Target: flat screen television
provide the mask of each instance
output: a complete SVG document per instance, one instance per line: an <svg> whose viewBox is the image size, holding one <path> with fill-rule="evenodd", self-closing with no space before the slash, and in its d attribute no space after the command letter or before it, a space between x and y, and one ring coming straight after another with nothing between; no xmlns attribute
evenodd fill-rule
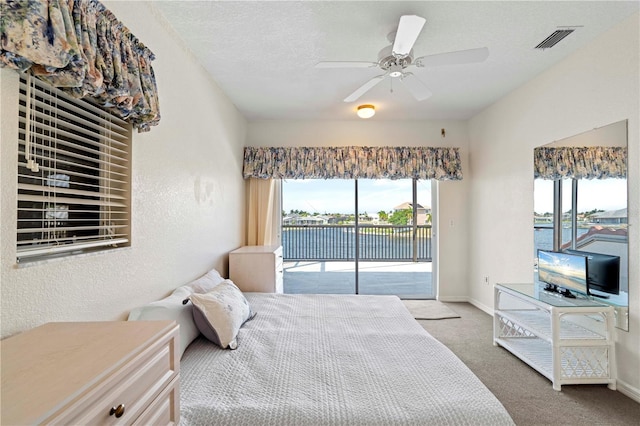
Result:
<svg viewBox="0 0 640 426"><path fill-rule="evenodd" d="M620 290L620 257L613 255L575 250L565 250L566 253L585 256L587 259L587 288L590 294L597 297L608 298L607 294L611 294L618 295Z"/></svg>
<svg viewBox="0 0 640 426"><path fill-rule="evenodd" d="M547 285L546 290L558 291L563 295L569 297L576 297L572 292L583 294L588 294L587 281L587 258L581 255L543 250L538 250L538 276L539 280Z"/></svg>

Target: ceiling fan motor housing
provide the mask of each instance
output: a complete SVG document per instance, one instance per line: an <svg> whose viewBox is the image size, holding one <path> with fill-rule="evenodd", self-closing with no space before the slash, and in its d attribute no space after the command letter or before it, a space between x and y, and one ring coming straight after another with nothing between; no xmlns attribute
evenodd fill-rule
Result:
<svg viewBox="0 0 640 426"><path fill-rule="evenodd" d="M400 58L393 55L392 48L394 46L390 45L381 50L378 55L378 65L382 70L386 71L390 71L390 77L398 77L402 75L402 70L408 66L412 64L413 58L413 50L410 51L408 55ZM399 74L393 75L391 74L399 72Z"/></svg>

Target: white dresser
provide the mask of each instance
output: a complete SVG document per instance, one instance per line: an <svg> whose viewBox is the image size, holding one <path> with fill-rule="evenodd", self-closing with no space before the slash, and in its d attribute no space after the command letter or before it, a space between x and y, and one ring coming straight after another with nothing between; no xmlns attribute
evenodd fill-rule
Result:
<svg viewBox="0 0 640 426"><path fill-rule="evenodd" d="M245 246L233 251L229 253L229 275L231 280L244 292L252 292L283 293L283 258L281 246Z"/></svg>
<svg viewBox="0 0 640 426"><path fill-rule="evenodd" d="M179 423L179 356L178 327L174 321L123 321L117 322L49 323L6 339L0 342L2 358L2 402L0 423L8 425L53 423L58 424L110 425L141 424L167 425Z"/></svg>

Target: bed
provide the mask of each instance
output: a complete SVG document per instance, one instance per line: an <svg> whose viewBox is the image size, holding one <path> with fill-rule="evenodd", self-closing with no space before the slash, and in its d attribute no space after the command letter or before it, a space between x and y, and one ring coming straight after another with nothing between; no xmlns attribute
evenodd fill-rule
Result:
<svg viewBox="0 0 640 426"><path fill-rule="evenodd" d="M296 295L244 293L256 316L242 326L237 336L238 346L236 350L221 349L202 336L196 338L186 349L181 360L180 387L181 425L219 424L224 425L455 425L512 425L513 421L499 401L451 351L424 330L396 296L332 295Z"/></svg>

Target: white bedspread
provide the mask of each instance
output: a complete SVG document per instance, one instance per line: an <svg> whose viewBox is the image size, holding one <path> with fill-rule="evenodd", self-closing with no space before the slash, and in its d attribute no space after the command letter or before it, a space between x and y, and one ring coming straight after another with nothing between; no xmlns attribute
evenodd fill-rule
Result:
<svg viewBox="0 0 640 426"><path fill-rule="evenodd" d="M412 317L396 296L291 295L247 293L247 297L257 316L242 327L237 351L222 350L201 337L191 344L181 361L181 425L219 424L224 425L460 425L513 425L512 420L500 402L450 350L427 333Z"/></svg>

